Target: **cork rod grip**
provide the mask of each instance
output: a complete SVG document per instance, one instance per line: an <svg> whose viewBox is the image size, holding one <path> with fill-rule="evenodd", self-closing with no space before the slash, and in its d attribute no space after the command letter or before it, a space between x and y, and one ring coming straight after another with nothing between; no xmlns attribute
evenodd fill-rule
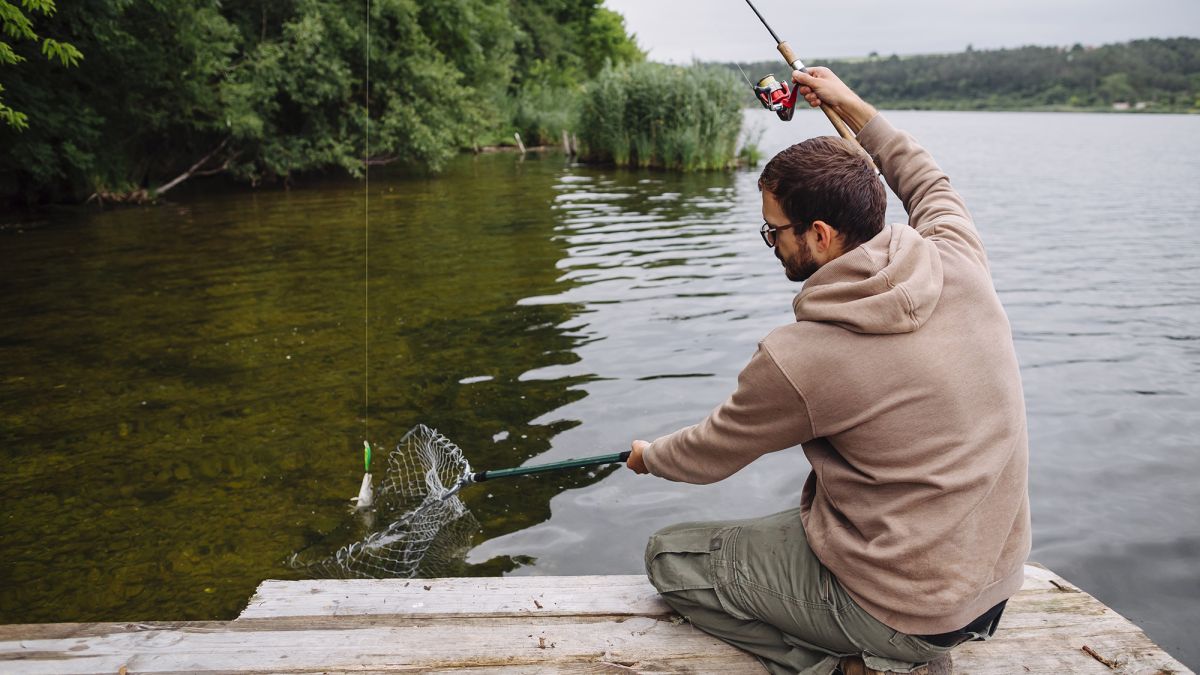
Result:
<svg viewBox="0 0 1200 675"><path fill-rule="evenodd" d="M842 138L852 141L857 145L857 141L853 133L845 122L836 111L825 105L819 106L835 129ZM786 41L778 43L778 50L789 65L796 70L807 73L807 69Z"/></svg>
<svg viewBox="0 0 1200 675"><path fill-rule="evenodd" d="M835 110L822 104L820 108L829 120L835 129L842 138L852 141L857 145L857 139L846 123Z"/></svg>

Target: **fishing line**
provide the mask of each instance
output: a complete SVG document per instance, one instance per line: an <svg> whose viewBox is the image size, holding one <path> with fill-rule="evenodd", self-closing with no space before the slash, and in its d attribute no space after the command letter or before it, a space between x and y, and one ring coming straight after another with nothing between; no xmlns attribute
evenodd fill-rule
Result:
<svg viewBox="0 0 1200 675"><path fill-rule="evenodd" d="M369 442L369 184L370 0L366 0L364 71L364 421L364 474L358 497L351 500L369 528L373 528L375 512L384 515L391 523L363 539L341 547L324 557L310 558L307 551L293 554L288 564L337 576L410 577L416 572L443 531L458 522L462 542L467 542L477 526L457 494L465 487L492 479L529 475L546 472L624 462L628 460L629 452L557 462L543 465L486 471L472 471L459 447L427 426L419 425L408 432L387 459L387 472L377 495L373 490L370 469L372 450ZM449 548L456 555L463 544L457 543ZM442 537L443 543L460 539Z"/></svg>
<svg viewBox="0 0 1200 675"><path fill-rule="evenodd" d="M369 108L370 73L370 0L366 0L366 22L364 59L365 65L364 109L364 445L367 449L369 464L369 445L367 445L369 436L369 193L369 127L370 123Z"/></svg>
<svg viewBox="0 0 1200 675"><path fill-rule="evenodd" d="M370 0L365 2L364 76L364 274L364 434L363 447L364 473L358 497L353 500L358 510L371 508L373 502L372 483L370 468L372 452L369 443L369 370L370 366L369 345L369 197L370 193L369 178L370 118L370 17L371 5Z"/></svg>

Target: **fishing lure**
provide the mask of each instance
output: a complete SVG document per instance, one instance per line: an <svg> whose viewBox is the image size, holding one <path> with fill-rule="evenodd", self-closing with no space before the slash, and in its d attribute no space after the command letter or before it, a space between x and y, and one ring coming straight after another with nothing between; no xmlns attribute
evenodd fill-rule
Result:
<svg viewBox="0 0 1200 675"><path fill-rule="evenodd" d="M372 451L368 442L365 439L363 443L364 449L364 474L360 489L357 497L350 500L354 505L355 510L364 510L368 509L373 505L374 499L370 469Z"/></svg>

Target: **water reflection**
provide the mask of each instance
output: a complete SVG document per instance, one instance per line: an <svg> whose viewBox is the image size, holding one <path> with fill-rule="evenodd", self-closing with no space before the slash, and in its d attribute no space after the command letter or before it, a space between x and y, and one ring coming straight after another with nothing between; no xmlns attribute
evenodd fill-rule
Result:
<svg viewBox="0 0 1200 675"><path fill-rule="evenodd" d="M385 448L416 422L431 424L461 445L479 467L508 467L549 450L553 437L578 420L535 421L582 396L586 374L525 382L524 373L575 362L580 337L565 330L581 309L572 303L522 305L519 300L572 287L555 265L566 255L551 208L561 161L517 163L513 156L465 157L446 177L375 176L370 211L370 318L364 316L364 210L360 184L326 183L292 191L239 192L189 198L186 206L61 213L40 229L5 229L0 289L6 299L0 331L5 461L0 471L7 520L0 538L0 620L9 622L229 618L239 611L259 581L291 574L279 561L342 525L361 473L361 442L364 435L365 326L370 326L370 440ZM554 481L517 480L463 496L484 525L484 539L547 519L549 499L560 490L592 483L602 475L577 474Z"/></svg>

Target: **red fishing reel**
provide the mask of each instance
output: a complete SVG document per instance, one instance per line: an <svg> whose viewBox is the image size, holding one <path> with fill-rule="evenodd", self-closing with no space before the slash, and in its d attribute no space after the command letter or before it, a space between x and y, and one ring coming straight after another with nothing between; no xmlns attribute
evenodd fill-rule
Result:
<svg viewBox="0 0 1200 675"><path fill-rule="evenodd" d="M756 96L764 108L775 112L782 121L789 121L794 114L796 101L798 97L798 88L791 86L786 82L779 82L772 73L762 78L753 87Z"/></svg>

